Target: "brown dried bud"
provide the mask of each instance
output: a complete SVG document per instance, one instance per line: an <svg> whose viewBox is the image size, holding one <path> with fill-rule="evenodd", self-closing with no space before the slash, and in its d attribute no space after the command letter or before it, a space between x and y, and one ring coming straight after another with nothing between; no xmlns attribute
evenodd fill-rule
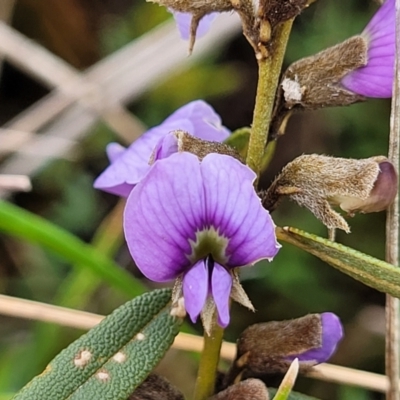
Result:
<svg viewBox="0 0 400 400"><path fill-rule="evenodd" d="M316 54L293 63L284 73L279 89L270 136L274 138L278 135L280 126L291 109L316 109L331 106L342 106L365 100L365 98L344 88L341 84L342 78L350 72L367 64L368 42L363 36L354 36L339 44L324 50Z"/></svg>
<svg viewBox="0 0 400 400"><path fill-rule="evenodd" d="M237 353L236 358L231 368L225 378L225 386L238 380L238 377L248 378L249 377L259 377L267 374L286 373L293 359L298 355L322 346L322 331L321 316L318 314L311 314L304 317L286 321L273 321L252 325L243 331L237 343ZM305 372L319 361L310 359L301 363L300 369Z"/></svg>
<svg viewBox="0 0 400 400"><path fill-rule="evenodd" d="M338 228L350 233L350 229L344 218L338 213L332 209L331 205L338 205L345 211L352 215L357 211L365 213L384 210L393 201L397 191L397 174L392 164L383 155L360 160L330 157L313 154L300 156L284 167L272 184L262 196L262 201L265 208L271 211L276 208L283 196L287 196L308 209L329 228Z"/></svg>
<svg viewBox="0 0 400 400"><path fill-rule="evenodd" d="M183 394L181 393L164 378L158 375L154 374L150 374L142 384L136 388L134 392L129 396L128 400L157 400L161 399L166 400L184 400Z"/></svg>
<svg viewBox="0 0 400 400"><path fill-rule="evenodd" d="M257 400L269 400L269 397L267 389L262 381L257 379L249 379L233 385L229 387L223 391L212 397L208 400L242 400L246 399Z"/></svg>

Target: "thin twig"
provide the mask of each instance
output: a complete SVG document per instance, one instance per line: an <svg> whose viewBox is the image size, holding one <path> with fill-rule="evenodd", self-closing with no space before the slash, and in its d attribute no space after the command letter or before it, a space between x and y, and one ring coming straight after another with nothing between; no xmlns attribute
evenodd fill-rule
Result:
<svg viewBox="0 0 400 400"><path fill-rule="evenodd" d="M13 297L4 295L0 295L0 314L6 315L12 317L31 319L86 330L91 328L100 322L105 317L100 315L47 304ZM325 381L354 386L385 393L389 386L389 382L386 376L364 371L328 364L320 364L312 369L308 374L309 377ZM201 352L203 347L203 337L192 335L184 333L180 333L174 341L173 348L188 351ZM236 345L233 343L223 342L221 350L221 358L229 361L233 360L236 354Z"/></svg>
<svg viewBox="0 0 400 400"><path fill-rule="evenodd" d="M16 1L17 0L2 0L0 3L0 21L5 21L3 22L9 23L12 17L13 12ZM3 71L3 58L0 54L0 79Z"/></svg>
<svg viewBox="0 0 400 400"><path fill-rule="evenodd" d="M41 135L35 135L21 146L18 151L3 162L0 168L1 173L18 173L31 176L48 162L49 158L44 150L51 148L46 142L51 137L66 139L65 146L53 147L54 151L51 158L64 157L72 150L71 142L80 140L101 117L108 125L127 141L131 142L141 134L139 123L122 107L173 73L178 73L188 67L206 54L215 51L240 30L240 23L234 15L221 15L211 32L200 40L192 57L187 58L187 43L179 40L176 25L172 22L165 23L104 59L79 76L86 81L85 86L88 90L74 91L78 77L74 80L72 67L63 64L63 72L54 76L61 81L44 76L43 71L39 71L42 65L34 66L29 58L21 60L12 43L19 43L23 49L32 49L32 42L11 33L9 28L2 26L2 31L11 42L4 41L0 34L0 54L5 54L9 60L21 65L30 61L29 73L42 80L46 79L48 85L62 86L63 90L56 90L8 123L7 128L22 131L33 132L43 128ZM42 61L49 72L54 68L54 58L43 52L34 52L36 56L43 55ZM35 155L28 151L34 146L37 151ZM3 136L0 131L0 144Z"/></svg>
<svg viewBox="0 0 400 400"><path fill-rule="evenodd" d="M386 367L386 371L389 381L389 387L386 396L387 400L400 400L400 391L398 383L399 371L399 299L386 295L386 348L385 353ZM390 124L389 149L388 158L396 167L399 171L399 151L400 129L400 64L399 60L400 54L400 0L396 0L396 36L395 75L393 86L393 91L391 117ZM395 200L388 210L387 214L386 231L386 261L394 265L398 265L399 253L399 199L398 194Z"/></svg>
<svg viewBox="0 0 400 400"><path fill-rule="evenodd" d="M29 191L33 188L32 187L31 183L30 178L24 175L1 175L0 173L0 191L2 190L21 191Z"/></svg>

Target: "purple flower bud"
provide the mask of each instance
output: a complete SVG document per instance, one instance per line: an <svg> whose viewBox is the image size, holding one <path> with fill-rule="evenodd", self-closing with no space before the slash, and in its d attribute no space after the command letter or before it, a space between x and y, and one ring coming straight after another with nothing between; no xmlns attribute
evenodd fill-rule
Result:
<svg viewBox="0 0 400 400"><path fill-rule="evenodd" d="M298 358L300 362L311 362L314 364L325 362L332 356L336 349L338 342L343 338L343 329L340 320L335 314L328 312L321 314L321 344L319 347L311 349L299 354L290 356L289 359L292 360Z"/></svg>
<svg viewBox="0 0 400 400"><path fill-rule="evenodd" d="M297 358L299 362L299 368L303 373L317 364L327 361L331 357L343 335L343 329L339 319L335 314L327 312L320 314L310 314L300 318L284 321L277 321L255 324L249 327L241 334L237 343L237 358L227 376L227 381L233 381L238 374L249 377L279 373L286 373L292 361Z"/></svg>
<svg viewBox="0 0 400 400"><path fill-rule="evenodd" d="M383 98L388 98L392 97L392 91L394 75L395 43L395 0L386 0L384 4L380 7L368 24L362 34L368 44L368 56L366 65L351 72L342 79L341 83L347 89L357 94L368 97Z"/></svg>
<svg viewBox="0 0 400 400"><path fill-rule="evenodd" d="M334 204L338 204L341 209L349 213L349 215L354 215L355 212L367 213L383 211L393 202L397 194L398 182L398 178L397 173L392 163L385 156L371 157L371 160L375 160L378 166L378 174L374 179L372 188L367 196L356 196L352 193L349 192L347 196L332 197L331 201Z"/></svg>

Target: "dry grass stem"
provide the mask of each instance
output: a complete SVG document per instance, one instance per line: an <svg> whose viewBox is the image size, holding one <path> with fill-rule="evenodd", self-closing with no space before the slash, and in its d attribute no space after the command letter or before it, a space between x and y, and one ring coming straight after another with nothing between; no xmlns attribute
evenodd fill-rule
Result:
<svg viewBox="0 0 400 400"><path fill-rule="evenodd" d="M0 190L23 191L30 191L32 187L29 177L22 175L0 175Z"/></svg>
<svg viewBox="0 0 400 400"><path fill-rule="evenodd" d="M27 39L4 24L0 25L0 55L5 55L7 59L56 90L6 124L9 129L32 132L42 129L42 137L36 156L28 155L34 137L22 144L19 151L2 164L0 173L17 173L31 176L48 161L47 152L43 150L50 147L46 142L48 137L67 138L71 141L79 141L94 124L101 118L127 142L131 142L141 134L143 127L140 122L125 109L124 105L131 101L173 73L179 73L207 53L215 51L240 30L240 22L233 16L221 15L215 27L196 45L196 51L192 57L187 57L187 43L179 40L175 24L171 21L156 28L99 62L82 74L38 45ZM72 149L66 143L66 147L55 147L53 157L63 157ZM0 144L3 136L0 132ZM34 64L30 56L34 56Z"/></svg>
<svg viewBox="0 0 400 400"><path fill-rule="evenodd" d="M399 316L399 299L387 295L386 300L386 371L389 381L389 386L386 395L387 400L400 400L400 392L398 383L399 375ZM388 159L399 169L399 164L400 119L400 64L399 60L400 54L400 0L396 0L396 40L395 77L393 87L392 107L390 125L389 148ZM399 199L398 194L395 200L388 210L387 214L386 229L386 261L394 265L398 265L399 257Z"/></svg>
<svg viewBox="0 0 400 400"><path fill-rule="evenodd" d="M3 295L0 295L0 314L15 317L29 319L62 325L79 329L90 329L101 321L105 317L100 315L47 304ZM307 374L309 377L325 381L361 387L378 392L385 392L389 386L389 382L387 377L382 375L329 364L320 364ZM203 337L192 335L184 333L180 333L174 341L173 348L188 351L200 352L203 347ZM227 342L223 342L221 350L221 358L228 360L233 360L236 354L236 344Z"/></svg>

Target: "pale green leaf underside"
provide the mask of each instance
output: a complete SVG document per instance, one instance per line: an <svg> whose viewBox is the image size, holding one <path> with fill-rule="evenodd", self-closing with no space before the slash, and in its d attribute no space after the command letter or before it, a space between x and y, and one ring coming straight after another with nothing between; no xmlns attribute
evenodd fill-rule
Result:
<svg viewBox="0 0 400 400"><path fill-rule="evenodd" d="M126 400L134 390L154 368L171 345L178 332L181 321L170 315L170 308L171 290L163 289L147 293L132 300L121 306L94 328L74 342L53 359L43 373L35 378L29 383L15 396L13 400L83 400L92 399L115 400Z"/></svg>
<svg viewBox="0 0 400 400"><path fill-rule="evenodd" d="M277 228L276 231L278 239L294 245L316 256L342 272L367 285L379 291L387 293L395 297L400 298L400 268L345 246L329 240L300 230L295 228L288 227L286 228Z"/></svg>

